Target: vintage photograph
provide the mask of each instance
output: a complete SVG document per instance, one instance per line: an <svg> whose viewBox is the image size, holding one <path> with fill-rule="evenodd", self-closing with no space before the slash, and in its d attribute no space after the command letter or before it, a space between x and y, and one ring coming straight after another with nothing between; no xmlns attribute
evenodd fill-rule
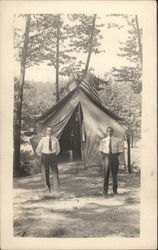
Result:
<svg viewBox="0 0 158 250"><path fill-rule="evenodd" d="M136 13L132 14L113 12L97 14L94 10L94 14L82 13L43 13L13 14L14 79L13 144L14 142L13 172L13 237L68 238L77 238L140 237L141 167L141 134L142 100L143 34L142 18Z"/></svg>

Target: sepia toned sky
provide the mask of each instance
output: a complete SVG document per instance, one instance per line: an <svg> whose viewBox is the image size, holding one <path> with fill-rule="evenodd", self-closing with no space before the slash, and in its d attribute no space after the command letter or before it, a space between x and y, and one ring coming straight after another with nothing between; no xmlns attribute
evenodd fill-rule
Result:
<svg viewBox="0 0 158 250"><path fill-rule="evenodd" d="M128 31L127 33L128 27L127 22L120 17L107 17L106 15L102 14L103 15L99 15L99 19L97 19L96 24L100 23L105 24L104 26L100 28L101 30L101 36L102 34L103 38L101 41L101 45L99 48L106 51L105 53L103 52L99 54L92 54L90 63L90 67L94 68L94 73L98 76L103 77L105 73L111 69L113 67L118 67L126 65L129 65L129 61L126 60L126 58L118 56L117 53L119 53L119 45L120 47L119 41L124 43L128 36ZM53 67L47 66L46 64L42 64L38 66L34 66L26 69L26 80L30 80L46 82L48 81L50 82L54 82L55 80L55 68ZM113 22L123 26L122 28L118 29L119 28L114 28L108 29L107 26L108 23L113 23ZM15 69L14 71L16 76L18 77L20 73L20 67L19 63L15 62ZM80 53L82 54L77 53L76 55L79 60L81 59L86 62L86 58L87 56L88 55ZM68 20L65 14L64 19L65 24ZM140 19L139 22L141 28L141 24ZM14 25L19 25L18 23ZM139 19L139 15L138 18Z"/></svg>

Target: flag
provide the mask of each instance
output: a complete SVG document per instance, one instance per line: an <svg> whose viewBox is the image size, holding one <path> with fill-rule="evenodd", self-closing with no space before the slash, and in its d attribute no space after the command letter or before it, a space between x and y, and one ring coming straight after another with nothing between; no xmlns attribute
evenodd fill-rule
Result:
<svg viewBox="0 0 158 250"><path fill-rule="evenodd" d="M80 85L81 89L82 89L87 93L95 100L100 103L101 103L99 95L94 84L94 83L86 81L88 80L83 79Z"/></svg>

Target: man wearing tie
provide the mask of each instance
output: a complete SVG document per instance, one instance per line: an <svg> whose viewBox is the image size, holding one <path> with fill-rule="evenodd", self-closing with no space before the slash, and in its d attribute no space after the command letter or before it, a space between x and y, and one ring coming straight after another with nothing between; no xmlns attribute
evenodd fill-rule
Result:
<svg viewBox="0 0 158 250"><path fill-rule="evenodd" d="M51 191L51 187L49 178L50 168L52 172L53 182L53 188L55 192L59 192L60 190L59 178L58 173L58 166L57 155L58 155L60 151L60 147L58 139L52 135L52 131L53 132L51 127L48 127L46 131L47 135L47 136L42 138L39 143L36 150L37 155L42 155L41 162L44 166L45 170L46 184L48 187L49 192Z"/></svg>
<svg viewBox="0 0 158 250"><path fill-rule="evenodd" d="M113 132L114 132L112 127L108 127L106 131L107 136L101 140L100 145L100 150L102 154L103 158L104 179L103 188L103 192L104 196L107 196L108 191L109 177L111 171L112 176L113 188L113 194L117 194L117 186L118 188L117 180L117 176L118 172L119 162L118 158L119 154L123 152L123 140L120 140L120 139L113 136Z"/></svg>

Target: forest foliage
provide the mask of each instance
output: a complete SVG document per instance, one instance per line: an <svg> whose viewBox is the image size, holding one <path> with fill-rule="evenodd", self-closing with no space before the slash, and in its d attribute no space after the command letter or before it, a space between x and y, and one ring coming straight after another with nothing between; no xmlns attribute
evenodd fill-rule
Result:
<svg viewBox="0 0 158 250"><path fill-rule="evenodd" d="M25 131L27 135L31 134L36 126L35 119L55 104L62 94L67 85L63 77L72 77L72 71L74 77L82 77L88 73L95 77L90 61L95 54L107 53L100 48L103 37L100 30L106 25L108 29L122 29L126 23L128 35L126 41L120 41L120 46L117 53L118 57L125 57L131 64L119 67L114 66L110 71L105 71L103 81L96 82L96 88L98 89L102 104L122 118L122 123L133 131L134 139L137 140L141 138L141 103L142 81L142 64L143 60L142 53L142 30L139 26L138 17L130 15L108 15L109 21L107 24L98 22L99 17L95 14L93 15L79 14L67 15L67 23L64 22L64 18L62 14L54 15L43 14L45 15L37 14L39 15L21 15L15 16L14 33L14 42L15 60L21 64L21 74L19 78L15 78L14 85L14 138L20 137L21 132ZM42 63L52 66L52 70L56 68L56 82L30 82L25 80L25 70L34 65L39 65ZM19 19L24 22L26 18L26 27L25 31L17 25ZM114 23L109 19L114 16L118 21ZM14 144L19 151L20 147L19 141ZM120 24L119 20L124 20L124 24ZM16 155L17 160L20 160L20 155ZM80 56L82 54L87 57Z"/></svg>

